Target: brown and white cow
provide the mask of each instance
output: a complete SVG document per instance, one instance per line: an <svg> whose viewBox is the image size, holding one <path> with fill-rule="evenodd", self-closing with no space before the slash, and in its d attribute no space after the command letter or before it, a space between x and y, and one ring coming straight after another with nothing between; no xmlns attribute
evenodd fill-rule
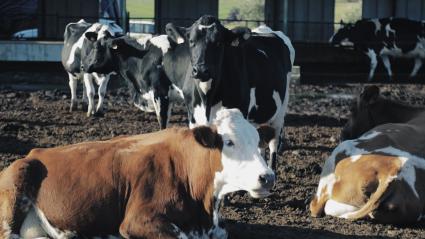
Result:
<svg viewBox="0 0 425 239"><path fill-rule="evenodd" d="M117 137L110 140L89 142L54 148L32 150L26 158L15 161L0 174L0 216L3 236L7 238L11 235L27 238L46 237L57 238L88 237L116 235L126 238L227 238L227 232L219 226L218 204L226 193L244 189L256 198L267 196L274 183L275 177L273 171L268 167L258 151L259 135L238 110L225 109L220 111L212 127L203 126L192 129L174 128L143 135Z"/></svg>
<svg viewBox="0 0 425 239"><path fill-rule="evenodd" d="M325 162L321 175L317 191L310 205L311 216L320 216L324 213L333 216L350 219L357 219L369 217L381 223L404 224L418 221L422 218L425 212L425 109L410 106L382 98L377 87L367 87L361 95L352 113L351 119L344 129L345 135L357 135L361 133L360 138L343 141ZM385 123L376 126L377 121ZM358 132L366 129L366 132Z"/></svg>

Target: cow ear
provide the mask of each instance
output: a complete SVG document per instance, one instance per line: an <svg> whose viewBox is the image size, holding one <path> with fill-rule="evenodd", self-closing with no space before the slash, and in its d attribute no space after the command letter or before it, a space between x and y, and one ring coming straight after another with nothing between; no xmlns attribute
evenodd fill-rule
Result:
<svg viewBox="0 0 425 239"><path fill-rule="evenodd" d="M111 42L110 47L111 49L116 50L119 48L121 48L123 41L123 39L113 39Z"/></svg>
<svg viewBox="0 0 425 239"><path fill-rule="evenodd" d="M267 146L270 141L275 138L275 129L268 125L263 124L258 127L257 130L258 133L260 138L259 147L263 148Z"/></svg>
<svg viewBox="0 0 425 239"><path fill-rule="evenodd" d="M365 87L360 95L360 100L365 103L369 105L374 104L377 100L380 94L380 91L378 87L374 85L372 86L367 86Z"/></svg>
<svg viewBox="0 0 425 239"><path fill-rule="evenodd" d="M226 29L226 38L229 43L230 41L230 45L235 46L239 46L239 44L247 40L251 37L251 31L249 28L243 27L239 27L231 30Z"/></svg>
<svg viewBox="0 0 425 239"><path fill-rule="evenodd" d="M85 35L85 37L89 40L93 42L97 40L98 34L95 32L86 32Z"/></svg>
<svg viewBox="0 0 425 239"><path fill-rule="evenodd" d="M222 148L223 143L222 140L221 136L218 134L216 130L210 127L204 126L200 126L193 129L192 130L195 139L198 143L204 147L209 148Z"/></svg>
<svg viewBox="0 0 425 239"><path fill-rule="evenodd" d="M172 41L177 44L181 44L184 43L185 39L185 35L186 29L182 27L177 27L172 23L167 23L165 29L166 33L169 38Z"/></svg>

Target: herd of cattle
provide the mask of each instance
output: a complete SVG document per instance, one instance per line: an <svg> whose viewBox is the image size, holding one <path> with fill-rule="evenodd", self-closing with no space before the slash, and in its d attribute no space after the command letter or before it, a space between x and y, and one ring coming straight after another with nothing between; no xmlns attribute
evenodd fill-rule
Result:
<svg viewBox="0 0 425 239"><path fill-rule="evenodd" d="M162 131L142 135L122 136L105 141L86 142L72 145L45 149L34 149L23 159L17 160L0 173L0 234L5 238L77 238L81 237L168 238L228 238L220 220L219 209L225 194L241 190L247 191L254 199L268 196L275 183L276 155L281 149L284 119L289 97L289 85L295 54L290 40L281 32L262 26L252 30L245 28L227 29L213 16L203 16L186 29L167 23L166 34L140 41L110 30L107 26L97 23L91 24L82 20L66 26L62 62L68 74L71 91L71 112L77 105L76 90L78 77L84 80L84 96L88 101L88 116L101 112L110 74L118 74L130 84L134 105L144 111L156 113ZM341 133L342 141L325 162L317 190L310 204L311 216L320 216L325 214L348 219L370 218L382 223L405 224L422 220L425 203L425 144L425 108L414 107L383 98L375 85L364 88L351 110L351 117ZM357 30L362 25L368 25L363 32L373 31L368 36L383 37L382 45L362 46L371 55L385 57L399 51L407 56L422 60L422 31L416 33L418 42L414 47L404 47L400 32L404 32L403 24L412 23L401 19L360 20L355 26L346 26L333 37L332 42L358 39ZM188 110L189 128L166 128L173 104L181 100ZM94 107L94 90L93 79L99 84L98 105ZM416 65L412 74L416 74L420 65Z"/></svg>

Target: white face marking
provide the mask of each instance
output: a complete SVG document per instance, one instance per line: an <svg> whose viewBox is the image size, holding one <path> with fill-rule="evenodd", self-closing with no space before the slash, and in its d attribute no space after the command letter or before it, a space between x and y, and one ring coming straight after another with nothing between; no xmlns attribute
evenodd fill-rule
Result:
<svg viewBox="0 0 425 239"><path fill-rule="evenodd" d="M171 47L169 40L167 35L160 35L155 37L154 37L148 40L151 42L151 43L162 50L163 54L166 54Z"/></svg>
<svg viewBox="0 0 425 239"><path fill-rule="evenodd" d="M209 79L209 80L205 82L199 81L199 87L204 94L205 95L207 94L211 87L212 81L212 79Z"/></svg>
<svg viewBox="0 0 425 239"><path fill-rule="evenodd" d="M290 40L283 32L279 31L274 31L270 28L265 25L262 25L252 30L252 32L259 33L259 34L263 33L268 34L272 33L276 35L281 38L284 42L284 43L288 48L290 52L290 55L291 65L295 64L294 63L295 57L295 50Z"/></svg>
<svg viewBox="0 0 425 239"><path fill-rule="evenodd" d="M199 24L198 27L199 30L207 29L212 27L215 26L215 23L213 23L209 25L203 25Z"/></svg>
<svg viewBox="0 0 425 239"><path fill-rule="evenodd" d="M331 199L327 201L324 210L326 215L330 215L332 216L345 218L345 216L347 213L351 213L356 211L360 208L354 207L354 206L338 202Z"/></svg>
<svg viewBox="0 0 425 239"><path fill-rule="evenodd" d="M257 130L246 120L238 109L222 109L217 112L217 117L213 123L217 128L217 132L222 136L223 142L222 157L221 159L223 167L223 171L216 172L214 180L215 190L215 195L220 199L227 193L239 190L244 190L249 192L252 197L256 198L268 196L270 188L263 188L259 181L260 175L274 175L273 171L269 168L263 158L260 154L258 149L259 137Z"/></svg>

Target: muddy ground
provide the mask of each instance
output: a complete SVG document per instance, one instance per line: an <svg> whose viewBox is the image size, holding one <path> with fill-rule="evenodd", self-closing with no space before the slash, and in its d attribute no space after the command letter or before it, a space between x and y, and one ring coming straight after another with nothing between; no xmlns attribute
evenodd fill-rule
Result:
<svg viewBox="0 0 425 239"><path fill-rule="evenodd" d="M272 196L266 199L254 200L245 195L234 195L221 210L232 238L425 238L425 223L403 227L381 225L366 221L353 222L329 217L319 218L311 218L307 209L308 202L318 183L322 164L332 150L338 143L341 126L345 123L351 98L362 88L358 85L324 86L298 85L291 85L291 95L285 129L286 147L283 155L279 156L278 181ZM61 89L33 90L29 86L22 90L13 89L6 85L0 86L0 166L4 167L14 160L24 156L33 147L51 147L91 140L108 139L114 136L125 134L138 134L159 130L154 114L143 113L129 104L127 90L123 88L108 91L106 103L107 110L103 117L87 118L81 107L77 112L69 113L68 109L70 97L66 88L67 84L65 78ZM382 88L383 94L416 104L425 105L425 87L420 85L387 85ZM185 125L186 115L183 107L175 107L171 123L175 125Z"/></svg>

